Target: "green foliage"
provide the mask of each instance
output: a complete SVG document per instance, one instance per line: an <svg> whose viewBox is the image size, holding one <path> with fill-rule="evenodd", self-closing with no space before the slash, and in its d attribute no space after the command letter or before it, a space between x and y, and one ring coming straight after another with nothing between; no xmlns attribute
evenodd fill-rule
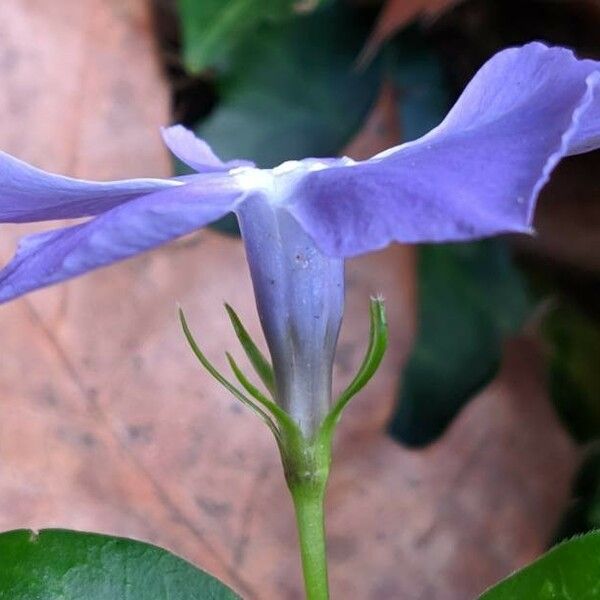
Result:
<svg viewBox="0 0 600 600"><path fill-rule="evenodd" d="M588 451L585 459L578 473L573 487L571 504L562 519L555 536L555 542L561 541L574 535L588 532L595 529L600 529L600 446L597 442Z"/></svg>
<svg viewBox="0 0 600 600"><path fill-rule="evenodd" d="M240 597L219 581L180 558L160 548L144 543L127 539L103 535L62 530L46 530L36 533L24 529L0 534L0 600L111 600L131 598L137 600L197 600L234 600Z"/></svg>
<svg viewBox="0 0 600 600"><path fill-rule="evenodd" d="M419 278L420 303L419 328L416 343L405 371L398 410L391 425L391 432L403 442L412 445L424 445L439 436L451 420L466 402L494 376L500 363L502 346L505 336L519 329L530 308L529 297L523 279L513 264L506 245L500 240L486 240L477 243L429 246L422 246L420 253Z"/></svg>
<svg viewBox="0 0 600 600"><path fill-rule="evenodd" d="M336 5L274 25L266 25L233 57L231 70L220 84L221 98L217 108L197 129L197 133L208 141L218 155L225 159L241 157L253 160L261 167L272 167L286 160L315 156L336 156L362 123L378 91L379 73L376 63L363 72L357 72L354 61L369 31L371 12Z"/></svg>
<svg viewBox="0 0 600 600"><path fill-rule="evenodd" d="M483 594L479 600L591 600L600 599L600 532L594 532L572 539L554 548L535 562L509 577Z"/></svg>
<svg viewBox="0 0 600 600"><path fill-rule="evenodd" d="M600 432L600 323L573 304L563 304L550 313L544 324L544 333L550 344L550 382L552 398L561 416L578 441L588 441L597 438Z"/></svg>
<svg viewBox="0 0 600 600"><path fill-rule="evenodd" d="M217 0L178 0L178 5L183 41L183 53L184 63L188 71L196 73L227 57L232 50L244 42L262 23L278 21L290 16L305 5L307 9L317 7L319 0L308 3L301 3L296 0Z"/></svg>
<svg viewBox="0 0 600 600"><path fill-rule="evenodd" d="M450 100L440 59L429 45L417 27L411 27L400 34L387 48L385 56L386 74L396 90L398 115L403 141L409 141L419 138L441 122L449 107Z"/></svg>

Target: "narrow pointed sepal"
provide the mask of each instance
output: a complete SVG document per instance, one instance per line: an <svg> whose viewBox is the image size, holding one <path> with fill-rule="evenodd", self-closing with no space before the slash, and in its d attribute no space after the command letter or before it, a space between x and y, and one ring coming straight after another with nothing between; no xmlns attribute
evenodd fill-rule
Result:
<svg viewBox="0 0 600 600"><path fill-rule="evenodd" d="M237 337L243 348L255 371L271 395L275 394L275 384L273 368L270 362L268 361L254 342L238 316L234 310L229 304L225 303L225 307L232 324Z"/></svg>
<svg viewBox="0 0 600 600"><path fill-rule="evenodd" d="M230 354L226 351L226 357L237 380L244 389L246 394L232 383L216 369L201 350L188 325L183 310L179 307L179 317L185 337L193 352L201 364L209 373L215 379L240 402L249 408L262 419L272 432L281 451L285 440L296 439L302 435L297 425L293 420L283 409L259 390L242 371Z"/></svg>
<svg viewBox="0 0 600 600"><path fill-rule="evenodd" d="M262 419L272 432L279 442L281 436L280 431L272 415L267 412L263 407L255 401L249 398L240 390L223 376L211 363L201 350L189 328L183 310L179 307L179 316L182 328L187 341L195 355L201 364L209 373L214 378L238 400L251 409Z"/></svg>
<svg viewBox="0 0 600 600"><path fill-rule="evenodd" d="M227 351L226 356L231 368L236 378L246 391L252 397L271 413L281 429L292 427L297 427L289 415L271 399L266 396L250 381L237 364L233 357Z"/></svg>
<svg viewBox="0 0 600 600"><path fill-rule="evenodd" d="M370 305L370 335L368 348L362 363L355 377L344 391L340 394L329 413L322 423L320 430L321 435L331 436L344 410L350 401L371 379L380 365L386 350L388 342L388 330L384 302L381 297L371 298Z"/></svg>

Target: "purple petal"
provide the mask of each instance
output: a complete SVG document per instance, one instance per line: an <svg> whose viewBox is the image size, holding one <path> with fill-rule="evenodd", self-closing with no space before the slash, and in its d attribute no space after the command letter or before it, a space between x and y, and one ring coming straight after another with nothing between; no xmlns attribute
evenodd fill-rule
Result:
<svg viewBox="0 0 600 600"><path fill-rule="evenodd" d="M254 166L253 162L241 160L236 160L225 162L221 161L214 153L210 147L206 142L199 138L191 131L180 125L177 125L166 128L162 128L161 131L164 142L174 155L194 170L200 173L206 172L223 171L243 166Z"/></svg>
<svg viewBox="0 0 600 600"><path fill-rule="evenodd" d="M600 148L600 63L596 63L598 70L588 76L587 81L589 89L589 103L581 107L578 114L574 115L574 124L571 138L565 141L568 145L568 155L575 155L591 151Z"/></svg>
<svg viewBox="0 0 600 600"><path fill-rule="evenodd" d="M181 185L177 181L160 179L137 179L109 182L94 182L70 178L45 172L5 153L0 152L0 222L26 222L92 216L101 213L136 197Z"/></svg>
<svg viewBox="0 0 600 600"><path fill-rule="evenodd" d="M198 175L194 182L141 197L114 208L85 223L28 236L21 240L15 257L0 273L0 302L5 302L32 290L62 281L89 271L135 255L195 230L221 217L234 208L240 193L229 177L218 175Z"/></svg>
<svg viewBox="0 0 600 600"><path fill-rule="evenodd" d="M600 146L600 63L589 60L578 61L569 50L533 44L500 52L481 68L442 124L421 139L389 150L365 162L309 172L299 181L288 209L327 254L348 256L383 247L392 241L411 242L437 242L467 240L511 231L530 232L535 201L552 170L563 156L593 149Z"/></svg>

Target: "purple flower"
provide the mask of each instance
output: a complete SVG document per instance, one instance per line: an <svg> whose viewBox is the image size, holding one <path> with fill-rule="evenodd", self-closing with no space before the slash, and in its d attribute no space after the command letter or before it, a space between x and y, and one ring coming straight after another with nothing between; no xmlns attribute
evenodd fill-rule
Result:
<svg viewBox="0 0 600 600"><path fill-rule="evenodd" d="M233 210L240 221L261 319L274 364L278 401L309 431L329 407L331 366L343 308L343 258L384 247L391 242L441 242L467 240L509 232L531 232L535 200L561 157L600 148L600 62L576 59L570 51L534 43L500 52L482 67L443 122L421 139L388 150L360 163L347 158L309 159L287 162L273 169L261 170L248 161L221 162L206 144L178 125L163 131L165 144L198 174L174 179L140 179L101 183L84 181L48 174L5 154L0 154L0 222L26 222L76 217L93 217L82 223L23 238L12 261L0 271L0 302L137 254L200 228ZM315 400L309 410L299 399L308 395Z"/></svg>

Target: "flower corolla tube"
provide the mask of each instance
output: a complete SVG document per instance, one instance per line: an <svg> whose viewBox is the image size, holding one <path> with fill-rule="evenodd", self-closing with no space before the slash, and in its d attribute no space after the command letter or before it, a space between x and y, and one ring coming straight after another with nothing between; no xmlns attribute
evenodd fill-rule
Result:
<svg viewBox="0 0 600 600"><path fill-rule="evenodd" d="M13 259L0 272L0 303L143 252L202 227L233 211L237 215L246 249L260 318L273 362L276 400L306 432L313 431L330 406L332 362L343 310L343 258L382 248L394 241L409 243L463 241L510 232L531 232L536 198L560 159L600 147L600 61L579 60L568 50L535 43L499 52L480 69L441 124L420 139L389 149L362 162L344 158L307 159L286 162L272 169L258 169L250 161L221 162L207 144L179 125L162 130L165 143L178 158L197 172L193 175L168 179L137 179L109 182L90 182L47 173L1 152L0 157L0 222L16 223L88 217L87 221L22 238Z"/></svg>

